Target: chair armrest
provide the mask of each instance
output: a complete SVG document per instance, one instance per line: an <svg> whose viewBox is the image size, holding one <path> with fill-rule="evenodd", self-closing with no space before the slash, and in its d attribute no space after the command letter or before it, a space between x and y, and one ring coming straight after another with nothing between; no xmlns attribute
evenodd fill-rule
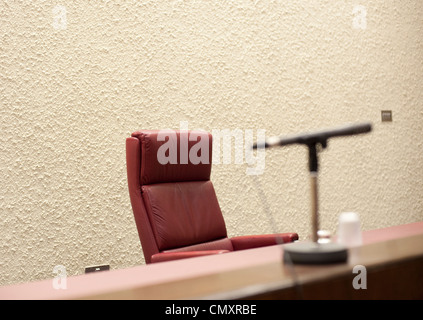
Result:
<svg viewBox="0 0 423 320"><path fill-rule="evenodd" d="M220 254L230 252L229 250L206 250L202 251L196 251L174 252L165 252L154 254L151 258L151 263L170 261L174 260L190 258L203 256L210 255Z"/></svg>
<svg viewBox="0 0 423 320"><path fill-rule="evenodd" d="M298 239L298 233L281 233L279 234L253 235L249 236L241 236L230 238L233 246L234 250L241 250L261 247L280 244L292 242Z"/></svg>

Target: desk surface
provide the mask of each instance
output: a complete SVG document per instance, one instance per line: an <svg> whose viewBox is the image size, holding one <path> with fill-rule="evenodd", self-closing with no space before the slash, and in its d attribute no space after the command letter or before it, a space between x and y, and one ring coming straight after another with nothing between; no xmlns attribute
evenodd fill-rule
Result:
<svg viewBox="0 0 423 320"><path fill-rule="evenodd" d="M385 295L394 290L400 297L423 298L421 288L414 288L423 283L423 222L410 224L363 232L363 246L350 249L348 263L321 266L287 265L282 262L283 246L273 246L217 255L146 265L126 269L67 277L67 290L53 289L53 279L22 284L0 287L0 299L230 299L253 298L275 299L288 298L329 298L336 291L334 298L385 298L371 289L382 288ZM355 290L351 287L354 275L351 270L357 265L365 266L369 276L368 290ZM397 298L392 294L386 298ZM404 282L404 274L408 276Z"/></svg>

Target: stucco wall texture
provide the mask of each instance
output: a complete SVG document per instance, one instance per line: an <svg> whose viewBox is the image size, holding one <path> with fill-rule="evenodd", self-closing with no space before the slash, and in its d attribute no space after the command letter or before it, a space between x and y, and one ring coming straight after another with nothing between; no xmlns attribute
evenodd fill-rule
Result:
<svg viewBox="0 0 423 320"><path fill-rule="evenodd" d="M375 129L368 135L332 139L320 155L320 226L335 233L339 214L344 211L356 211L360 216L363 230L421 221L423 217L423 38L423 1L330 1L262 1L258 0L216 1L189 0L153 1L40 1L1 1L0 6L0 178L0 285L53 278L55 265L64 265L68 276L82 274L86 266L108 263L114 269L130 267L144 262L127 190L125 155L125 140L134 130L189 127L207 130L240 129L246 141L246 132L265 130L266 136L289 134L364 121L372 121ZM300 145L266 150L264 173L248 176L246 161L213 164L212 177L230 236L290 231L298 232L303 240L309 236L309 186L306 149ZM393 122L381 122L381 110L392 110Z"/></svg>

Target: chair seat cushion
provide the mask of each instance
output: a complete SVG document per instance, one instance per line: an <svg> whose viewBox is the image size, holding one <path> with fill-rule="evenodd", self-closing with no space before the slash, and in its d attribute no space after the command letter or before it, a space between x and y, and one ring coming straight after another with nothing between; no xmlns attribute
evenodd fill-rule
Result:
<svg viewBox="0 0 423 320"><path fill-rule="evenodd" d="M213 250L217 250L234 251L233 247L232 242L229 238L225 237L225 238L220 239L201 243L179 248L161 251L165 253L178 252L189 252L198 251Z"/></svg>

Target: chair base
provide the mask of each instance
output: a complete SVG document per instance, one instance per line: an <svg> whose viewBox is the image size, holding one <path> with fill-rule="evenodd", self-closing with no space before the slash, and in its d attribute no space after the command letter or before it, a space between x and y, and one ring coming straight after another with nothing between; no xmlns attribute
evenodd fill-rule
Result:
<svg viewBox="0 0 423 320"><path fill-rule="evenodd" d="M339 244L335 243L325 243L321 244L313 242L296 242L284 245L284 263L303 264L319 264L342 263L346 262L348 258L348 252L347 248Z"/></svg>

